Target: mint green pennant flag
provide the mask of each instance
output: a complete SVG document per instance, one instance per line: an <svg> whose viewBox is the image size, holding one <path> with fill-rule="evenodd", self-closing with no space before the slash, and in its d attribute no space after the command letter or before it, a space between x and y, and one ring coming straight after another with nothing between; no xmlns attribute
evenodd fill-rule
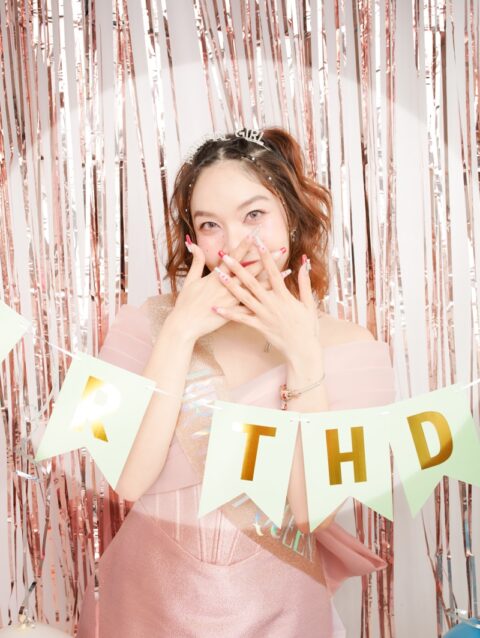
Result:
<svg viewBox="0 0 480 638"><path fill-rule="evenodd" d="M35 460L40 461L50 457L83 447L87 449L111 486L115 488L120 475L155 387L154 381L80 352L74 358L65 377L45 432L38 449Z"/></svg>
<svg viewBox="0 0 480 638"><path fill-rule="evenodd" d="M353 497L389 519L393 519L392 491L388 431L385 416L380 413L385 410L385 405L378 408L370 408L309 413L302 414L301 425L302 442L304 457L310 530L312 531L348 497Z"/></svg>
<svg viewBox="0 0 480 638"><path fill-rule="evenodd" d="M298 424L298 413L217 400L214 404L198 514L198 518L221 506L232 499L244 493L280 528L283 518Z"/></svg>
<svg viewBox="0 0 480 638"><path fill-rule="evenodd" d="M412 515L417 514L444 475L472 484L480 486L480 445L473 417L470 410L467 390L457 383L446 387L391 404L389 408L390 413L388 417L390 439L395 461Z"/></svg>
<svg viewBox="0 0 480 638"><path fill-rule="evenodd" d="M31 322L13 310L1 300L0 303L0 362L4 360L15 345L23 336L28 331Z"/></svg>

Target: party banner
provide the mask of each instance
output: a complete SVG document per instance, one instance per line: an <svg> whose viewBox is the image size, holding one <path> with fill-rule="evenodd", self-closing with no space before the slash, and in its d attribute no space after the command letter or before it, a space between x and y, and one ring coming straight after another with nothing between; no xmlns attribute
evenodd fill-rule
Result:
<svg viewBox="0 0 480 638"><path fill-rule="evenodd" d="M29 321L13 310L2 301L0 301L0 362L4 360L15 345L23 336L27 331L31 324Z"/></svg>
<svg viewBox="0 0 480 638"><path fill-rule="evenodd" d="M416 514L444 475L480 486L480 445L469 406L467 392L456 384L451 386L406 400L378 407L313 413L299 413L218 401L209 440L199 512L199 517L244 492L279 526L287 492L297 426L299 422L301 428L310 530L314 529L348 497L353 497L393 521L390 444L412 513Z"/></svg>
<svg viewBox="0 0 480 638"><path fill-rule="evenodd" d="M277 526L281 527L285 508L285 504L299 420L298 413L216 400L212 420L200 501L198 513L199 518L241 494L246 493L255 503Z"/></svg>
<svg viewBox="0 0 480 638"><path fill-rule="evenodd" d="M35 458L38 461L82 447L86 447L111 486L115 487L134 441L139 427L155 387L154 381L128 371L86 354L79 353L75 356L66 375Z"/></svg>
<svg viewBox="0 0 480 638"><path fill-rule="evenodd" d="M444 475L472 484L480 485L480 448L474 420L470 411L467 390L457 383L444 388L390 404L387 425L395 461L412 515L416 515Z"/></svg>
<svg viewBox="0 0 480 638"><path fill-rule="evenodd" d="M305 413L301 415L301 427L310 529L314 529L348 497L352 496L388 519L393 520L393 511L388 429L387 424L388 418L383 414L387 408L373 408Z"/></svg>
<svg viewBox="0 0 480 638"><path fill-rule="evenodd" d="M480 485L480 445L469 405L467 390L457 383L444 388L380 407L312 413L300 413L215 400L198 515L202 516L244 493L280 528L283 518L298 424L301 428L310 529L314 529L348 498L353 497L388 519L393 520L390 451L391 446L412 515L416 515L444 475L475 485ZM35 458L37 462L56 455L83 447L87 448L110 485L115 488L155 388L154 381L79 352L74 357L59 394ZM29 329L30 322L0 301L0 362Z"/></svg>

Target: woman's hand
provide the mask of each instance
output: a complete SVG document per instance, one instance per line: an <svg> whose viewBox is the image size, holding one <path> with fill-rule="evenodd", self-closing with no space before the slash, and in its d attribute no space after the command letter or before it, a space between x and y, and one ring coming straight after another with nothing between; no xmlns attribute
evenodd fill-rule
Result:
<svg viewBox="0 0 480 638"><path fill-rule="evenodd" d="M263 266L268 274L272 290L265 289L247 269L240 265L239 261L226 254L222 259L236 277L226 281L219 278L232 295L247 308L247 312L241 312L235 307L217 307L216 312L226 319L243 323L261 332L268 341L284 355L287 360L297 359L299 354L308 353L312 346L312 340L319 340L319 327L315 300L312 292L306 256L298 274L300 300L296 299L285 285L284 280L274 260L258 236L254 240Z"/></svg>
<svg viewBox="0 0 480 638"><path fill-rule="evenodd" d="M247 308L242 308L241 303L222 283L215 270L202 278L205 262L205 255L199 246L192 243L191 248L193 256L193 261L177 299L174 307L167 319L182 324L182 334L195 341L200 337L217 329L227 323L230 320L211 311L212 306L218 305L235 310L239 314L248 312ZM254 281L264 290L270 286L269 281L259 282L255 277L263 271L263 264L261 260L243 268ZM252 236L248 235L233 249L232 254L239 263L252 247ZM279 250L274 253L268 253L275 266L275 259L279 259L282 255ZM224 274L228 274L228 267L220 261L219 268ZM241 284L234 276L232 279L240 288Z"/></svg>

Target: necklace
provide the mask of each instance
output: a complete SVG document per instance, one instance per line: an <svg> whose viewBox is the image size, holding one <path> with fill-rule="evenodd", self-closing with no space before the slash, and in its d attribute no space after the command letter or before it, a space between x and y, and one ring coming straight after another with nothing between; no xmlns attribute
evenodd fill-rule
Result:
<svg viewBox="0 0 480 638"><path fill-rule="evenodd" d="M267 353L271 353L270 347L271 349L271 343L267 340L266 339L263 349L263 351Z"/></svg>

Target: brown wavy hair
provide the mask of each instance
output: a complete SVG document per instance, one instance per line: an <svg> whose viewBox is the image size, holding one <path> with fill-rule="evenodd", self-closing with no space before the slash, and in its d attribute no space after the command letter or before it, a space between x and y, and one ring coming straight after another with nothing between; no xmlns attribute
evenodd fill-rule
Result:
<svg viewBox="0 0 480 638"><path fill-rule="evenodd" d="M181 167L176 176L168 210L167 235L170 239L170 257L166 266L167 273L164 278L169 277L174 301L177 296L177 278L186 277L194 256L185 247L186 233L196 243L195 233L189 203L196 179L202 169L222 160L237 160L242 162L242 167L257 178L259 182L281 200L286 213L289 232L296 227L296 236L293 242L290 236L289 259L286 268L291 268L292 272L285 280L286 286L295 297L299 299L298 272L301 265L301 256L305 253L310 260L311 266L310 276L312 289L320 301L327 294L329 286L328 261L328 239L331 228L332 198L329 189L315 181L314 177L305 174L305 162L301 147L291 134L279 127L264 128L261 141L269 148L263 148L259 144L232 133L205 141ZM202 276L210 273L206 264Z"/></svg>

